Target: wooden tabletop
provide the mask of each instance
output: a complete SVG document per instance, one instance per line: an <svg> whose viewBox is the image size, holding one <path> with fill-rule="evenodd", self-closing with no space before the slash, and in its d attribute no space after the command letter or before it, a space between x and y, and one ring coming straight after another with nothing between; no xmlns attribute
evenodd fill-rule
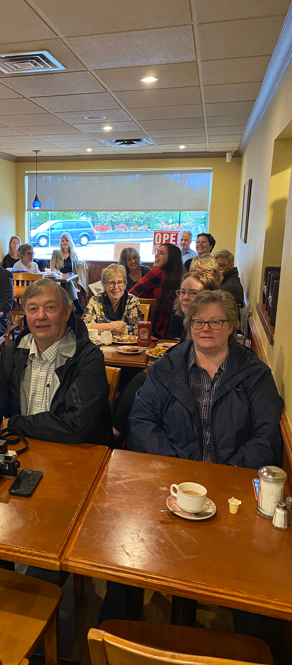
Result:
<svg viewBox="0 0 292 665"><path fill-rule="evenodd" d="M56 570L60 569L60 558L64 548L77 523L81 517L101 472L110 454L109 449L103 446L96 446L91 444L71 445L34 440L29 441L29 450L19 457L21 465L20 470L25 468L43 471L43 477L31 497L14 497L7 492L14 479L0 477L0 558ZM20 448L10 444L9 449Z"/></svg>
<svg viewBox="0 0 292 665"><path fill-rule="evenodd" d="M285 531L276 530L270 521L258 515L252 485L252 478L258 476L255 470L115 450L83 520L62 563L62 569L153 589L271 616L292 620L292 526ZM187 521L168 512L160 513L166 506L170 484L193 480L207 487L208 495L217 505L217 514L210 519L202 522ZM227 499L233 496L241 500L242 504L237 515L229 514Z"/></svg>
<svg viewBox="0 0 292 665"><path fill-rule="evenodd" d="M71 274L67 274L57 275L55 272L54 277L52 274L48 274L46 277L46 273L43 273L43 276L47 278L52 279L60 283L66 283L78 278L78 274L73 273Z"/></svg>
<svg viewBox="0 0 292 665"><path fill-rule="evenodd" d="M144 352L140 354L125 354L119 353L118 349L119 345L118 344L114 344L107 346L101 346L100 349L104 353L104 357L105 365L113 366L118 367L131 367L145 369L149 360L149 356L146 355L147 348L151 348L156 345L152 343L150 347L146 347Z"/></svg>

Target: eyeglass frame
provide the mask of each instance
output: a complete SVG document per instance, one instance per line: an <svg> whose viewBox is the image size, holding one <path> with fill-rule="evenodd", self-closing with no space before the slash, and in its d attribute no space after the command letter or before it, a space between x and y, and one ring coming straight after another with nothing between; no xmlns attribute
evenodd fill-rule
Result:
<svg viewBox="0 0 292 665"><path fill-rule="evenodd" d="M107 285L111 287L109 288L114 288L115 285L117 285L121 287L121 285L125 285L125 282L122 280L117 281L111 280L106 282Z"/></svg>
<svg viewBox="0 0 292 665"><path fill-rule="evenodd" d="M194 294L193 298L194 297L200 292L198 290L192 289L188 291L187 291L183 289L177 289L175 292L178 297L181 295L185 295Z"/></svg>
<svg viewBox="0 0 292 665"><path fill-rule="evenodd" d="M220 319L214 319L222 324L221 325L219 328L211 328L213 327L209 324L212 323L212 319L209 321L204 321L201 319L195 319L198 321L202 321L203 325L200 327L194 328L196 327L192 324L196 323L194 319L191 319L190 323L191 327L195 330L202 330L204 327L206 323L210 329L214 331L222 330L224 322L230 322L229 319L224 320Z"/></svg>

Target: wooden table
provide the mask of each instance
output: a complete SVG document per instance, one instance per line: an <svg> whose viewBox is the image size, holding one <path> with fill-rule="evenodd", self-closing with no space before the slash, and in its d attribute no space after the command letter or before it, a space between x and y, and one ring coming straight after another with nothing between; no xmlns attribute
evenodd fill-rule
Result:
<svg viewBox="0 0 292 665"><path fill-rule="evenodd" d="M48 278L60 283L65 283L70 282L77 278L78 278L78 274L73 273L71 274L66 274L58 275L56 274L53 276L49 274L46 277L46 273L43 273L43 275L46 279Z"/></svg>
<svg viewBox="0 0 292 665"><path fill-rule="evenodd" d="M62 569L74 572L138 586L285 619L292 620L292 526L285 531L277 531L268 520L258 515L252 487L252 478L258 474L255 470L115 450L104 473L100 486L94 494L86 515L74 537L62 563ZM171 482L179 483L183 481L195 481L207 486L209 497L217 504L216 516L203 522L188 521L167 512L161 514L160 510L165 508ZM229 514L227 499L233 496L242 500L242 505L237 515Z"/></svg>
<svg viewBox="0 0 292 665"><path fill-rule="evenodd" d="M31 497L14 497L7 492L13 480L0 477L0 558L55 570L60 570L60 558L68 540L74 531L77 521L81 519L96 483L111 453L108 448L91 444L71 445L34 440L29 441L29 450L20 456L21 469L27 468L43 471L43 477ZM11 444L8 449L15 449Z"/></svg>
<svg viewBox="0 0 292 665"><path fill-rule="evenodd" d="M117 367L128 367L146 369L148 362L151 359L146 354L147 348L153 348L157 343L152 343L150 347L146 347L144 352L140 354L123 354L118 352L118 344L114 344L107 346L101 346L100 348L104 355L105 366L106 365Z"/></svg>

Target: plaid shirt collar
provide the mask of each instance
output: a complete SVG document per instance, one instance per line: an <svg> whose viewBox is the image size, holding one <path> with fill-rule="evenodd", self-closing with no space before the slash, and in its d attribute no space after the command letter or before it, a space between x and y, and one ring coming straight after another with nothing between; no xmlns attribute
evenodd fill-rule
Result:
<svg viewBox="0 0 292 665"><path fill-rule="evenodd" d="M198 364L196 360L196 357L194 345L192 343L192 345L189 352L188 359L188 363L187 365L188 373L191 369L195 364L197 368L202 369ZM226 371L227 366L230 353L230 348L224 360L221 364L217 370L216 374L221 373Z"/></svg>

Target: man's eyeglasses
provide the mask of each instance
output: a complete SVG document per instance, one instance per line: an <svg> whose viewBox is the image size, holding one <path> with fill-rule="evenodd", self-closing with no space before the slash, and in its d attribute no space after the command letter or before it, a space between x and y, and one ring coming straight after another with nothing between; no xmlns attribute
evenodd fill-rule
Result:
<svg viewBox="0 0 292 665"><path fill-rule="evenodd" d="M120 289L123 285L124 287L124 282L121 280L117 281L108 281L107 284L110 288L114 288L116 284Z"/></svg>
<svg viewBox="0 0 292 665"><path fill-rule="evenodd" d="M30 256L34 256L34 252L33 251L31 252L26 252L26 254Z"/></svg>
<svg viewBox="0 0 292 665"><path fill-rule="evenodd" d="M193 298L197 295L198 291L196 290L191 290L187 291L184 289L179 289L177 290L176 291L176 295L179 296L183 296L187 295Z"/></svg>
<svg viewBox="0 0 292 665"><path fill-rule="evenodd" d="M224 320L218 319L212 319L208 321L205 321L201 319L192 319L191 322L191 327L195 329L195 330L199 330L203 328L206 323L209 326L211 330L218 330L222 329L224 322L230 321L228 319Z"/></svg>

